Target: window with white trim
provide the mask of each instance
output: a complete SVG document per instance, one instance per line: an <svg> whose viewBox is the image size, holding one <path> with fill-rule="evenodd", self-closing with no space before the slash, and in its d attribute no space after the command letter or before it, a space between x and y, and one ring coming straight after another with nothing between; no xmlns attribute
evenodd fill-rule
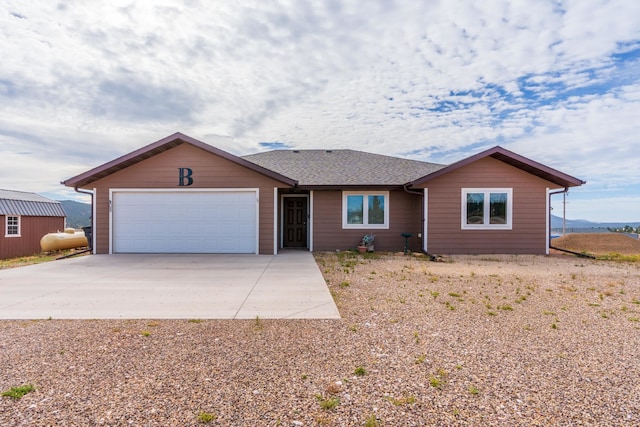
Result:
<svg viewBox="0 0 640 427"><path fill-rule="evenodd" d="M389 192L369 192L343 191L343 228L389 229Z"/></svg>
<svg viewBox="0 0 640 427"><path fill-rule="evenodd" d="M7 215L5 221L5 237L20 237L20 216L15 216Z"/></svg>
<svg viewBox="0 0 640 427"><path fill-rule="evenodd" d="M493 229L508 230L512 229L512 188L462 188L462 207L461 211L462 215L461 221L462 229L484 229L489 230Z"/></svg>

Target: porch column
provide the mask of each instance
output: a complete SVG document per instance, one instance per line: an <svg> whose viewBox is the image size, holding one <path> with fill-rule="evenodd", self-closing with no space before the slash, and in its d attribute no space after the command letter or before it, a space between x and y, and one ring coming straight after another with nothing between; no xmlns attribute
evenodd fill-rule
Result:
<svg viewBox="0 0 640 427"><path fill-rule="evenodd" d="M274 186L273 205L273 212L274 210L273 217L273 254L276 255L278 254L278 214L279 208L278 201L278 188Z"/></svg>

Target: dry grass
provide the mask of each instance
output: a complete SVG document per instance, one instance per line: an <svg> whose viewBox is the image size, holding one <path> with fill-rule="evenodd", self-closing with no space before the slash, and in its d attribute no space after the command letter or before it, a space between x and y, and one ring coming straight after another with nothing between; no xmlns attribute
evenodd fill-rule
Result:
<svg viewBox="0 0 640 427"><path fill-rule="evenodd" d="M577 233L569 234L552 240L553 246L563 249L600 256L610 256L614 254L626 256L640 256L640 240L632 238L623 234L615 233ZM640 260L636 257L635 261Z"/></svg>
<svg viewBox="0 0 640 427"><path fill-rule="evenodd" d="M17 258L0 259L0 269L5 269L25 266L28 265L37 264L54 260L62 254L59 253L48 253L44 254L38 254L30 256L16 257Z"/></svg>
<svg viewBox="0 0 640 427"><path fill-rule="evenodd" d="M3 269L13 268L53 261L61 257L69 255L84 250L84 248L80 248L74 249L50 252L43 252L39 254L35 254L30 256L15 257L15 258L0 259L0 270ZM77 255L79 256L90 255L87 253Z"/></svg>

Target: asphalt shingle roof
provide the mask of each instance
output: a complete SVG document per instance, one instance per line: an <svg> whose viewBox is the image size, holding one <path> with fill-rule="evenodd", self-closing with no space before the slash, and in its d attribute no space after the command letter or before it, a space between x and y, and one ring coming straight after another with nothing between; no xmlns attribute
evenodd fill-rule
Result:
<svg viewBox="0 0 640 427"><path fill-rule="evenodd" d="M336 150L277 150L243 156L243 158L263 167L274 171L298 181L298 186L398 186L406 184L445 167L445 165L431 163L363 152L346 149Z"/></svg>
<svg viewBox="0 0 640 427"><path fill-rule="evenodd" d="M65 217L66 215L60 202L52 200L34 193L0 189L0 215L48 216L57 217Z"/></svg>

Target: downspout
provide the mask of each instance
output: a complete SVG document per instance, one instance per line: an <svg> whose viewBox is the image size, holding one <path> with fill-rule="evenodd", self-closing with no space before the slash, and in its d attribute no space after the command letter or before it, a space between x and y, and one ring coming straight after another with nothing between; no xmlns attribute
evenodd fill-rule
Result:
<svg viewBox="0 0 640 427"><path fill-rule="evenodd" d="M420 191L415 190L411 190L408 188L410 184L403 185L403 189L406 193L420 196L423 199L421 205L420 203L421 209L421 225L422 239L425 239L424 232L425 234L424 226L425 222L424 205L424 193ZM423 250L423 245L419 245L421 246L421 252L428 256L432 262L433 261L437 260L437 257Z"/></svg>
<svg viewBox="0 0 640 427"><path fill-rule="evenodd" d="M549 236L549 248L563 252L572 254L581 257L587 258L596 259L594 256L573 251L555 247L551 243L551 236ZM566 187L562 190L553 192L549 192L549 208L551 208L551 196L558 194L567 194L570 188ZM549 233L551 233L551 215L549 215ZM565 214L563 211L563 225L565 220Z"/></svg>
<svg viewBox="0 0 640 427"><path fill-rule="evenodd" d="M88 241L91 253L93 253L94 249L93 241L93 237L95 234L94 220L93 216L94 208L94 193L90 191L85 191L81 190L77 187L74 187L74 190L78 193L90 195L91 199L91 220L92 234L91 239L92 240Z"/></svg>

